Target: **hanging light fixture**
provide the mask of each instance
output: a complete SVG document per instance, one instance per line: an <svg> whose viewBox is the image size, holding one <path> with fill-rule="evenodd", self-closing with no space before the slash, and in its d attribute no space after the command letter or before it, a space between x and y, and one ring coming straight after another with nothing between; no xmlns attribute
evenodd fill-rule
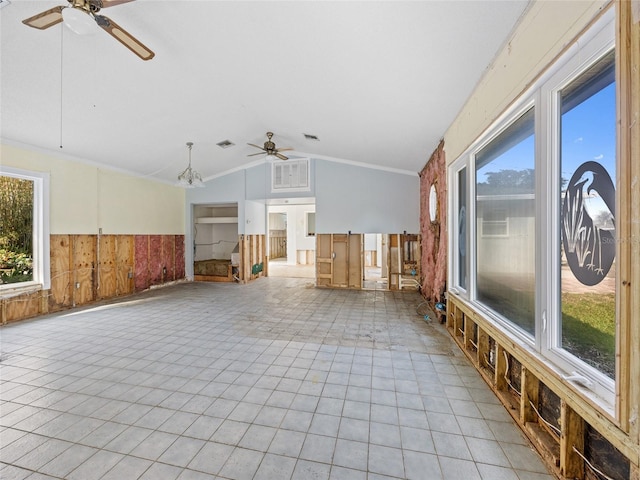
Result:
<svg viewBox="0 0 640 480"><path fill-rule="evenodd" d="M178 175L178 180L177 185L187 188L204 187L204 183L200 174L191 168L191 153L193 142L186 142L189 152L189 161L188 166L183 172Z"/></svg>

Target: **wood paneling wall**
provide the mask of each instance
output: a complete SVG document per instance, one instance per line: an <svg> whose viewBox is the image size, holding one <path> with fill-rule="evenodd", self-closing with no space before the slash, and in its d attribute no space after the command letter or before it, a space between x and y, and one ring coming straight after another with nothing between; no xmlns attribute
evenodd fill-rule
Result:
<svg viewBox="0 0 640 480"><path fill-rule="evenodd" d="M184 235L50 235L50 254L51 286L49 290L39 291L4 297L0 300L0 324L16 321L43 314L128 294L146 289L152 286L183 279L185 275L184 258Z"/></svg>

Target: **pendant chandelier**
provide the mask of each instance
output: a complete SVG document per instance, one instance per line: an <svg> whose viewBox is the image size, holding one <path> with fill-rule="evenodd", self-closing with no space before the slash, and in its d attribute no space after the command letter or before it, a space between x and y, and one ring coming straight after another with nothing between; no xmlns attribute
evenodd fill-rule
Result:
<svg viewBox="0 0 640 480"><path fill-rule="evenodd" d="M188 148L189 154L189 160L188 167L178 175L178 180L177 185L187 188L204 187L204 183L200 174L196 171L192 169L191 164L191 153L193 142L187 142L186 144Z"/></svg>

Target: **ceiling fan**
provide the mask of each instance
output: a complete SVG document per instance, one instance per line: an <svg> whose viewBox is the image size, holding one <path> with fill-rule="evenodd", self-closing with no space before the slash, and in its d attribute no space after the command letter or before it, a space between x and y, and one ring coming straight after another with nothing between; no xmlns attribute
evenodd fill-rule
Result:
<svg viewBox="0 0 640 480"><path fill-rule="evenodd" d="M70 6L57 6L26 19L21 23L34 28L43 30L64 21L75 31L81 33L73 27L77 25L80 30L82 25L94 22L139 57L144 60L150 60L156 54L106 16L98 15L101 9L130 2L135 0L68 0Z"/></svg>
<svg viewBox="0 0 640 480"><path fill-rule="evenodd" d="M267 132L268 141L264 142L264 146L259 146L254 144L248 143L248 145L258 148L263 151L261 152L247 155L252 156L266 154L270 156L274 156L282 160L288 160L288 157L278 152L293 150L293 148L276 148L275 143L271 141L273 134L272 132Z"/></svg>

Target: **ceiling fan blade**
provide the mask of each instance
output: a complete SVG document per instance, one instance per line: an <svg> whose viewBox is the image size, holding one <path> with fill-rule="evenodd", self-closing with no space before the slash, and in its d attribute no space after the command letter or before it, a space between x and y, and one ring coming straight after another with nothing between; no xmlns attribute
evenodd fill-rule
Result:
<svg viewBox="0 0 640 480"><path fill-rule="evenodd" d="M28 18L22 21L22 23L28 26L42 30L43 30L59 23L63 20L62 14L62 10L67 7L61 6L57 6L41 13Z"/></svg>
<svg viewBox="0 0 640 480"><path fill-rule="evenodd" d="M131 2L136 0L102 0L101 3L101 8L106 8L122 4Z"/></svg>
<svg viewBox="0 0 640 480"><path fill-rule="evenodd" d="M261 149L261 150L266 151L264 148L265 147L260 146L250 143L248 143L248 145L253 146L253 147Z"/></svg>
<svg viewBox="0 0 640 480"><path fill-rule="evenodd" d="M290 151L294 150L294 149L290 147L286 147L284 148L279 148L275 149L279 152L284 151Z"/></svg>
<svg viewBox="0 0 640 480"><path fill-rule="evenodd" d="M288 160L288 156L287 158L286 156L276 152L275 155L278 158L282 160Z"/></svg>
<svg viewBox="0 0 640 480"><path fill-rule="evenodd" d="M267 153L265 152L259 152L257 153L249 154L246 156L251 156L264 155Z"/></svg>
<svg viewBox="0 0 640 480"><path fill-rule="evenodd" d="M143 60L151 60L155 55L153 52L110 19L104 16L96 15L95 17L97 24L111 35Z"/></svg>

